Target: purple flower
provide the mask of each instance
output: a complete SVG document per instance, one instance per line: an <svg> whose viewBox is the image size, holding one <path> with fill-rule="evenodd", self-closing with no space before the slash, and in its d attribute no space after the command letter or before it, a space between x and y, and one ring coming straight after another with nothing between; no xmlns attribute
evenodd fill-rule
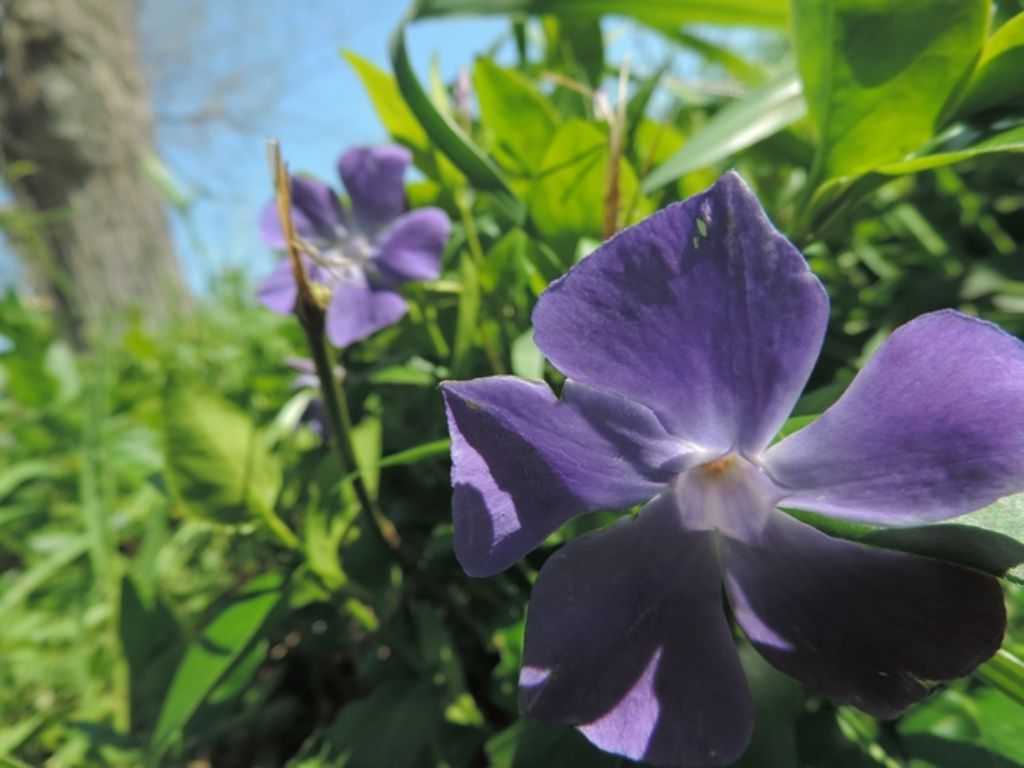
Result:
<svg viewBox="0 0 1024 768"><path fill-rule="evenodd" d="M452 440L456 555L469 575L488 576L511 566L575 514L645 504L637 516L570 542L547 560L535 582L527 618L519 701L526 712L544 720L575 725L599 748L660 765L730 764L744 751L752 730L752 703L723 604L723 590L735 621L755 648L775 667L829 696L886 719L928 694L931 684L967 674L999 648L1006 623L998 580L956 565L832 538L777 509L781 506L891 527L950 519L1024 488L1024 346L993 325L949 310L927 314L896 330L837 402L810 426L769 447L810 375L827 326L828 297L798 251L774 229L741 178L730 173L708 191L663 210L610 240L545 291L533 314L536 344L568 378L559 400L546 384L502 376L443 385Z"/></svg>
<svg viewBox="0 0 1024 768"><path fill-rule="evenodd" d="M344 347L398 321L407 312L407 304L395 287L403 282L435 279L440 272L441 260L450 231L450 220L441 209L430 207L407 212L403 178L411 155L399 146L351 149L339 159L339 173L350 198L350 209L346 209L328 186L302 177L292 177L292 215L297 234L301 238L309 277L330 296L326 311L326 334L333 345ZM258 295L264 306L286 315L294 310L297 292L290 262L285 258L259 287ZM261 235L269 246L282 249L287 246L275 204L269 203L261 215Z"/></svg>

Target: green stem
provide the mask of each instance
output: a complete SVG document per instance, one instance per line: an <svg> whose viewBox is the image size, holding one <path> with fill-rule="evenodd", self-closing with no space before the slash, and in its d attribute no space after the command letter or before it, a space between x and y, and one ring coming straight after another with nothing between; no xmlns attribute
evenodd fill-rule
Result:
<svg viewBox="0 0 1024 768"><path fill-rule="evenodd" d="M346 399L334 376L323 332L312 323L303 322L320 384L331 431L335 440L342 478L348 476L351 467L353 487L369 528L394 555L403 567L409 566L411 559L402 546L401 538L394 524L386 518L367 489L351 440L352 422Z"/></svg>

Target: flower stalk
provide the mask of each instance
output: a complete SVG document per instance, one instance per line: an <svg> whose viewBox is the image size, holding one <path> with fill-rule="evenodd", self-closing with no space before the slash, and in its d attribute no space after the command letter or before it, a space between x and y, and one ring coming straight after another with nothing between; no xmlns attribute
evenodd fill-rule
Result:
<svg viewBox="0 0 1024 768"><path fill-rule="evenodd" d="M293 273L297 290L295 310L309 345L317 376L320 382L329 428L334 440L342 477L352 472L352 484L362 512L369 528L393 554L403 568L410 565L412 558L404 549L397 528L385 516L368 490L352 444L352 422L345 397L332 373L325 333L325 310L313 292L305 265L300 257L300 247L293 220L290 177L281 156L279 143L270 140L268 148L275 193L275 202L286 241L286 250Z"/></svg>

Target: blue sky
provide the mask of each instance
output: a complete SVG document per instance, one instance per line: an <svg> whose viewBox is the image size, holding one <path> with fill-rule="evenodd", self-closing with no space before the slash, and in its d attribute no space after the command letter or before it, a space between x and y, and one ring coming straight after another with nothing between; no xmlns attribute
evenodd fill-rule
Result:
<svg viewBox="0 0 1024 768"><path fill-rule="evenodd" d="M271 267L273 256L257 239L256 218L270 191L264 141L270 136L280 140L289 166L335 182L334 161L343 149L354 144L383 142L387 138L361 85L339 53L341 49L351 50L388 69L387 41L406 10L407 0L377 0L371 3L267 0L257 6L237 0L220 6L202 21L204 28L192 31L191 46L210 51L210 42L235 34L211 76L209 58L181 74L181 78L232 75L232 69L245 66L243 90L251 89L258 104L234 105L251 124L232 127L213 124L183 135L173 123L158 130L159 148L169 169L194 202L187 221L174 214L172 221L180 258L193 289L204 291L211 277L227 266L244 266L257 279ZM410 31L409 46L416 70L425 76L435 55L447 80L506 31L508 26L495 18L419 22ZM154 41L150 56L159 58L158 67L175 67L178 54L159 50L166 19L158 12L142 20L143 38ZM161 76L155 76L157 98L163 92L168 100L187 100L178 89L160 86ZM186 68L191 57L180 56Z"/></svg>
<svg viewBox="0 0 1024 768"><path fill-rule="evenodd" d="M139 19L140 45L152 92L158 150L172 177L192 202L187 217L170 211L170 220L181 263L192 288L205 293L212 278L229 266L249 270L254 284L270 269L275 258L258 239L256 219L270 192L265 147L266 138L278 138L292 171L308 172L335 184L335 159L348 146L387 140L360 82L340 55L341 49L351 50L389 70L388 40L412 0L258 0L143 0ZM434 56L447 82L508 32L507 22L496 18L449 18L415 23L410 30L409 47L415 69L425 79ZM628 24L617 22L605 28L613 59L631 50L635 69L649 69L664 58L667 48L652 35L631 35ZM0 240L0 285L17 278L18 269ZM503 54L511 57L511 45L506 41Z"/></svg>

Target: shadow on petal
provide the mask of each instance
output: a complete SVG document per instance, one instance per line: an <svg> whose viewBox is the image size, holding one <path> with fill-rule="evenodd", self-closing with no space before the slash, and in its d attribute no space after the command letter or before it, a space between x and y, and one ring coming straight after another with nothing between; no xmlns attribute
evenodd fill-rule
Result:
<svg viewBox="0 0 1024 768"><path fill-rule="evenodd" d="M540 719L577 726L597 747L658 765L724 765L733 762L746 748L752 729L752 703L722 605L720 573L714 535L680 528L668 497L662 497L644 509L638 520L623 520L606 530L582 536L549 558L535 584L528 613L519 702L526 712Z"/></svg>
<svg viewBox="0 0 1024 768"><path fill-rule="evenodd" d="M831 537L781 512L772 513L757 547L730 540L725 550L726 582L735 617L756 649L776 668L829 696L881 718L894 717L911 704L928 695L934 683L963 677L991 656L1001 645L1006 619L1002 591L995 578L965 568L911 554L877 549Z"/></svg>

